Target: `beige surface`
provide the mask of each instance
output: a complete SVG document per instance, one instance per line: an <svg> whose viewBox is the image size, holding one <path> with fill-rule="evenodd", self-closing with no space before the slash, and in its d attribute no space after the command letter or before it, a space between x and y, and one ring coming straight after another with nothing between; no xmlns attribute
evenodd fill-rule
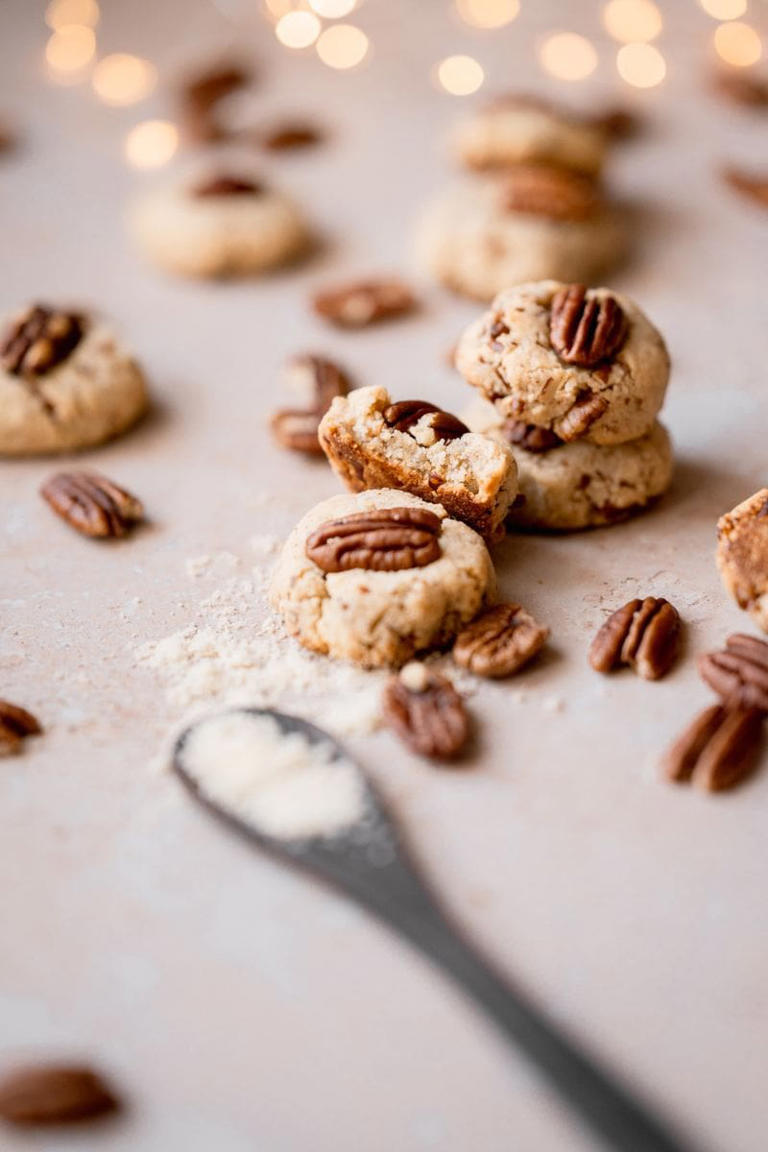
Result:
<svg viewBox="0 0 768 1152"><path fill-rule="evenodd" d="M446 174L436 144L460 103L429 88L432 61L473 44L499 87L513 71L527 88L537 82L531 39L564 20L555 4L528 4L512 31L489 39L461 32L442 4L364 4L359 17L376 43L371 67L354 75L331 74L311 58L280 56L254 31L263 63L263 111L320 109L335 133L326 150L268 162L333 242L324 264L251 285L198 287L154 277L124 245L119 221L125 197L146 181L124 171L120 138L135 120L167 110L161 95L137 111L97 107L87 88L51 89L41 80L42 20L36 4L5 0L0 103L28 132L24 152L2 163L3 272L0 311L36 295L98 302L141 355L158 397L158 414L134 435L85 457L145 500L154 525L114 548L79 539L37 498L44 462L2 462L2 692L38 712L49 733L0 771L2 912L0 1043L3 1055L76 1049L103 1062L133 1100L132 1116L112 1130L21 1141L2 1134L5 1149L128 1152L412 1152L482 1148L484 1152L583 1152L592 1146L519 1059L419 960L343 902L258 858L192 809L173 781L148 767L174 717L150 672L133 664L134 645L180 628L213 582L186 578L185 558L224 549L245 557L253 532L286 533L309 503L339 490L329 469L279 453L264 430L282 360L305 347L338 356L366 383L401 384L456 411L466 394L442 358L475 309L431 291L419 318L348 336L322 327L305 306L309 287L327 276L402 266L409 223ZM692 656L750 622L724 595L713 561L716 517L765 483L764 217L715 183L711 167L722 157L749 162L763 139L761 123L715 106L697 88L712 22L693 4L665 5L670 76L663 89L637 98L653 129L616 159L614 184L643 200L642 256L618 283L657 320L670 344L674 370L665 415L681 458L675 489L656 511L628 525L575 538L511 538L499 552L502 588L552 628L551 653L514 684L484 684L471 704L483 727L483 759L473 774L446 773L415 762L385 734L352 745L391 794L434 882L477 939L551 1012L689 1128L703 1149L762 1152L768 1116L765 1088L768 938L766 926L768 770L734 795L711 799L657 782L651 757L710 694L698 681ZM586 646L605 612L638 593L669 596L687 622L686 658L668 679L654 686L626 673L606 680L587 671ZM213 8L190 0L105 5L102 49L144 51L165 69L227 38ZM583 19L569 6L569 24L597 35L598 9L585 5Z"/></svg>

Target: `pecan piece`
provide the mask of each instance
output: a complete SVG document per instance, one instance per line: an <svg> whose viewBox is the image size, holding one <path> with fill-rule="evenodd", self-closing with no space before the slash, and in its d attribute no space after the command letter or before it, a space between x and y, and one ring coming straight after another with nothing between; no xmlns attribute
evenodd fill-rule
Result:
<svg viewBox="0 0 768 1152"><path fill-rule="evenodd" d="M569 442L583 436L589 429L604 414L609 404L604 397L592 393L588 388L579 392L575 402L559 423L559 434L562 441Z"/></svg>
<svg viewBox="0 0 768 1152"><path fill-rule="evenodd" d="M461 697L448 679L417 662L406 665L388 684L383 695L383 718L402 740L418 754L431 759L452 760L459 756L466 746L470 730L469 719Z"/></svg>
<svg viewBox="0 0 768 1152"><path fill-rule="evenodd" d="M315 294L312 301L313 308L317 315L340 327L359 328L379 321L404 315L415 310L416 300L410 288L402 280L395 277L364 280L326 289Z"/></svg>
<svg viewBox="0 0 768 1152"><path fill-rule="evenodd" d="M768 207L768 174L764 173L749 172L731 167L722 170L722 177L729 186L738 193L764 207Z"/></svg>
<svg viewBox="0 0 768 1152"><path fill-rule="evenodd" d="M617 106L595 115L590 118L589 123L611 141L622 141L630 139L638 135L641 129L641 121L635 113L625 108Z"/></svg>
<svg viewBox="0 0 768 1152"><path fill-rule="evenodd" d="M509 442L532 453L541 453L561 445L565 442L550 429L534 425L527 424L523 421L515 420L507 420L503 426L504 433Z"/></svg>
<svg viewBox="0 0 768 1152"><path fill-rule="evenodd" d="M132 526L144 518L143 505L135 496L100 474L85 472L61 472L52 477L41 487L41 494L56 513L80 533L89 537L100 538L125 536Z"/></svg>
<svg viewBox="0 0 768 1152"><path fill-rule="evenodd" d="M357 513L324 523L310 534L306 543L306 555L327 573L360 568L377 571L392 571L426 566L437 560L441 554L440 542L441 522L437 515L426 509L402 507Z"/></svg>
<svg viewBox="0 0 768 1152"><path fill-rule="evenodd" d="M261 140L263 147L270 151L285 151L313 146L323 141L323 135L321 131L311 124L295 121L277 125L269 129L262 135Z"/></svg>
<svg viewBox="0 0 768 1152"><path fill-rule="evenodd" d="M721 70L715 75L713 83L714 89L719 95L733 103L746 107L757 108L763 108L768 107L768 82L755 74L736 68Z"/></svg>
<svg viewBox="0 0 768 1152"><path fill-rule="evenodd" d="M670 780L681 782L689 780L704 791L722 791L734 787L746 778L755 767L762 743L763 713L755 708L733 708L715 704L704 710L667 749L661 759L661 769Z"/></svg>
<svg viewBox="0 0 768 1152"><path fill-rule="evenodd" d="M461 666L478 675L491 678L499 678L513 675L538 653L548 638L549 630L541 625L519 605L511 603L498 605L486 610L460 632L455 642L452 654L455 662Z"/></svg>
<svg viewBox="0 0 768 1152"><path fill-rule="evenodd" d="M217 111L221 100L249 83L252 74L238 64L225 62L216 65L192 77L182 86L180 116L184 134L191 142L204 143L222 139L227 134L219 122Z"/></svg>
<svg viewBox="0 0 768 1152"><path fill-rule="evenodd" d="M670 669L678 653L680 633L680 618L674 607L663 598L647 597L643 600L634 599L608 617L594 638L589 653L589 662L596 671L606 673L621 665L629 665L644 679L655 680L664 676Z"/></svg>
<svg viewBox="0 0 768 1152"><path fill-rule="evenodd" d="M286 384L303 396L307 407L277 410L271 418L271 426L274 437L282 447L311 454L322 455L322 449L318 437L319 424L336 396L345 396L351 388L351 383L345 372L332 361L315 355L302 355L293 358L288 364L285 372Z"/></svg>
<svg viewBox="0 0 768 1152"><path fill-rule="evenodd" d="M264 191L264 185L248 178L223 173L205 179L192 188L191 193L193 197L203 199L219 197L234 197L250 195L261 195Z"/></svg>
<svg viewBox="0 0 768 1152"><path fill-rule="evenodd" d="M40 734L42 730L36 717L23 708L8 701L0 699L0 755L8 755L17 753L20 749L23 741L27 736Z"/></svg>
<svg viewBox="0 0 768 1152"><path fill-rule="evenodd" d="M588 368L614 358L626 339L628 326L623 309L612 295L597 296L588 295L585 285L573 284L559 290L552 300L550 318L550 342L562 362Z"/></svg>
<svg viewBox="0 0 768 1152"><path fill-rule="evenodd" d="M0 364L5 371L17 376L40 377L64 361L80 342L84 334L83 318L74 313L58 311L42 305L35 305L28 309L12 323L6 331L0 344Z"/></svg>
<svg viewBox="0 0 768 1152"><path fill-rule="evenodd" d="M727 639L725 650L702 655L697 664L702 678L728 705L744 708L756 708L768 713L768 643L746 634L734 634Z"/></svg>
<svg viewBox="0 0 768 1152"><path fill-rule="evenodd" d="M501 185L502 208L507 211L544 216L556 220L583 220L593 215L597 210L599 199L595 183L588 178L553 166L541 165L520 165L508 170Z"/></svg>
<svg viewBox="0 0 768 1152"><path fill-rule="evenodd" d="M19 1126L52 1125L71 1123L99 1117L120 1109L118 1100L100 1074L86 1065L44 1065L24 1066L7 1073L0 1081L0 1117L8 1123Z"/></svg>
<svg viewBox="0 0 768 1152"><path fill-rule="evenodd" d="M433 436L431 442L456 440L469 432L469 428L456 417L435 405L425 401L415 400L406 400L389 405L383 412L384 421L389 426L401 432L408 432L425 416L433 414L428 425Z"/></svg>

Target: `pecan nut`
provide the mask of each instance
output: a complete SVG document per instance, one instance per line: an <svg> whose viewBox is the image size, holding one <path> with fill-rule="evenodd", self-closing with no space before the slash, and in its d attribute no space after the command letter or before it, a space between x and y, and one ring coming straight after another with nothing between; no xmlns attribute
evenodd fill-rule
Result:
<svg viewBox="0 0 768 1152"><path fill-rule="evenodd" d="M768 713L768 643L746 634L734 634L727 639L725 650L702 655L698 662L699 672L706 683L729 705L744 708L756 708Z"/></svg>
<svg viewBox="0 0 768 1152"><path fill-rule="evenodd" d="M563 444L564 440L550 429L534 425L527 424L523 421L515 420L507 420L503 426L503 432L510 443L532 453L538 453L548 451Z"/></svg>
<svg viewBox="0 0 768 1152"><path fill-rule="evenodd" d="M401 279L387 278L363 280L327 289L316 293L312 300L313 308L317 315L340 327L360 328L379 321L404 315L415 310L416 300L410 288Z"/></svg>
<svg viewBox="0 0 768 1152"><path fill-rule="evenodd" d="M322 357L311 355L302 355L293 358L288 364L285 374L287 385L301 394L307 407L277 410L271 418L271 428L275 439L282 447L311 454L322 455L322 449L318 437L319 424L335 398L346 395L351 387L351 382L343 370L335 363Z"/></svg>
<svg viewBox="0 0 768 1152"><path fill-rule="evenodd" d="M754 74L745 73L740 69L729 68L718 72L714 78L713 86L717 93L730 102L747 107L756 108L763 108L768 107L768 82Z"/></svg>
<svg viewBox="0 0 768 1152"><path fill-rule="evenodd" d="M79 344L84 334L84 325L82 317L74 313L58 311L42 305L36 305L29 308L10 325L0 343L0 364L5 371L15 376L40 377L64 361Z"/></svg>
<svg viewBox="0 0 768 1152"><path fill-rule="evenodd" d="M42 730L36 717L23 708L8 701L0 699L0 755L7 755L14 754L20 750L23 740L28 736L40 734Z"/></svg>
<svg viewBox="0 0 768 1152"><path fill-rule="evenodd" d="M192 142L205 143L221 139L227 135L219 121L218 106L223 99L244 86L251 80L251 74L238 64L222 62L187 80L181 89L180 116L185 136Z"/></svg>
<svg viewBox="0 0 768 1152"><path fill-rule="evenodd" d="M284 151L314 146L323 140L323 133L312 124L296 121L281 124L274 126L262 134L261 141L263 147L270 151Z"/></svg>
<svg viewBox="0 0 768 1152"><path fill-rule="evenodd" d="M553 166L541 165L518 165L507 172L501 185L502 206L503 210L525 214L541 215L555 220L584 220L596 212L599 202L599 197L595 183L588 178Z"/></svg>
<svg viewBox="0 0 768 1152"><path fill-rule="evenodd" d="M118 537L125 536L131 527L144 518L143 505L135 496L100 474L85 472L61 472L52 477L41 487L41 495L58 515L83 535L95 538Z"/></svg>
<svg viewBox="0 0 768 1152"><path fill-rule="evenodd" d="M419 755L432 759L449 760L457 758L465 748L470 734L469 718L461 697L448 679L417 662L405 666L399 675L392 678L386 687L383 698L383 718L402 740Z"/></svg>
<svg viewBox="0 0 768 1152"><path fill-rule="evenodd" d="M207 178L194 185L191 191L192 196L199 199L222 197L226 198L252 195L257 196L264 192L264 185L252 179L230 174L222 173Z"/></svg>
<svg viewBox="0 0 768 1152"><path fill-rule="evenodd" d="M431 414L431 418L428 422L430 442L455 440L468 433L470 429L456 417L435 405L425 401L415 400L406 400L389 405L383 412L383 417L386 424L400 432L409 432L423 417Z"/></svg>
<svg viewBox="0 0 768 1152"><path fill-rule="evenodd" d="M609 404L604 397L596 395L586 388L578 393L575 403L559 422L559 434L562 441L569 442L583 436L589 429L604 414Z"/></svg>
<svg viewBox="0 0 768 1152"><path fill-rule="evenodd" d="M13 1125L24 1126L64 1124L96 1118L119 1110L119 1102L111 1089L96 1071L84 1065L52 1065L20 1067L6 1074L0 1081L0 1118Z"/></svg>
<svg viewBox="0 0 768 1152"><path fill-rule="evenodd" d="M559 290L552 300L550 318L550 340L553 348L563 362L589 368L614 358L626 339L628 328L627 319L618 301L611 295L588 295L586 287L580 284L572 284Z"/></svg>
<svg viewBox="0 0 768 1152"><path fill-rule="evenodd" d="M694 785L706 791L722 791L734 787L746 778L754 769L761 749L763 730L763 713L757 708L734 708L722 705L714 705L701 712L662 755L660 766L667 778L677 782L692 781Z"/></svg>
<svg viewBox="0 0 768 1152"><path fill-rule="evenodd" d="M359 568L376 571L393 571L427 566L441 557L440 535L442 523L437 515L426 509L402 507L357 513L324 523L310 534L306 543L306 555L324 571L330 573Z"/></svg>
<svg viewBox="0 0 768 1152"><path fill-rule="evenodd" d="M460 632L455 642L452 654L455 662L461 666L478 675L491 678L499 678L513 675L533 658L542 648L549 636L549 630L541 625L519 605L511 603L498 605L485 611Z"/></svg>
<svg viewBox="0 0 768 1152"><path fill-rule="evenodd" d="M675 608L663 598L647 597L643 600L634 599L613 613L600 628L593 641L589 653L589 662L596 671L606 673L621 665L631 666L643 679L655 680L664 676L670 669L678 652L680 637L680 618Z"/></svg>
<svg viewBox="0 0 768 1152"><path fill-rule="evenodd" d="M723 179L734 191L764 207L768 207L768 173L749 172L731 167L726 167L722 173Z"/></svg>

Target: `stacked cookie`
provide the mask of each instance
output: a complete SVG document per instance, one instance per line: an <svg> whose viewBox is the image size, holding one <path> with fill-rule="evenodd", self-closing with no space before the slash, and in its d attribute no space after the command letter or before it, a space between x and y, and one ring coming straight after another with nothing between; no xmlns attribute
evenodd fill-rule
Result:
<svg viewBox="0 0 768 1152"><path fill-rule="evenodd" d="M431 274L450 289L485 302L511 283L549 278L589 282L601 278L624 253L623 226L617 208L608 201L599 181L609 135L603 126L531 97L509 96L492 103L458 126L453 148L459 162L473 173L426 214L418 240L419 260Z"/></svg>
<svg viewBox="0 0 768 1152"><path fill-rule="evenodd" d="M642 510L665 491L671 479L673 461L669 436L657 417L664 400L671 364L662 336L632 300L609 289L547 281L519 285L501 292L482 316L465 331L456 352L457 368L482 399L463 416L468 425L510 446L517 465L519 496L510 513L510 523L528 528L563 531L610 524Z"/></svg>

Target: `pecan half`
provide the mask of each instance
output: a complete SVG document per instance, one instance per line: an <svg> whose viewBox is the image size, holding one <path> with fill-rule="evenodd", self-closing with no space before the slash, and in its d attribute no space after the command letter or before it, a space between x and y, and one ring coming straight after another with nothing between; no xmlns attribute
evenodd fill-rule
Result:
<svg viewBox="0 0 768 1152"><path fill-rule="evenodd" d="M589 663L597 672L606 673L621 665L631 666L643 679L655 680L664 676L670 669L678 653L680 634L680 617L672 605L662 598L647 597L643 600L634 599L608 617L594 638L589 653Z"/></svg>
<svg viewBox="0 0 768 1152"><path fill-rule="evenodd" d="M553 166L539 165L520 165L508 170L501 185L501 207L507 211L544 216L556 220L582 220L594 215L598 207L599 197L595 183L588 178Z"/></svg>
<svg viewBox="0 0 768 1152"><path fill-rule="evenodd" d="M503 426L503 432L510 443L533 453L545 452L565 443L558 435L548 428L527 424L523 421L513 420L507 420Z"/></svg>
<svg viewBox="0 0 768 1152"><path fill-rule="evenodd" d="M393 277L358 281L320 291L312 299L313 310L321 317L340 327L359 328L379 321L404 315L415 310L416 300L410 288L402 280Z"/></svg>
<svg viewBox="0 0 768 1152"><path fill-rule="evenodd" d="M323 140L323 133L317 128L310 124L297 121L279 124L267 130L261 137L261 142L264 148L271 151L284 151L314 146Z"/></svg>
<svg viewBox="0 0 768 1152"><path fill-rule="evenodd" d="M625 108L617 106L595 115L590 118L589 123L611 141L623 141L637 136L641 129L641 121L635 113Z"/></svg>
<svg viewBox="0 0 768 1152"><path fill-rule="evenodd" d="M713 82L713 86L717 94L729 101L742 106L754 108L763 108L768 107L768 81L754 74L739 68L732 68L716 72Z"/></svg>
<svg viewBox="0 0 768 1152"><path fill-rule="evenodd" d="M511 603L498 605L485 611L460 632L455 642L452 655L457 664L480 676L498 678L512 675L530 661L541 650L549 635L549 630L541 625L519 605Z"/></svg>
<svg viewBox="0 0 768 1152"><path fill-rule="evenodd" d="M219 197L234 197L251 195L255 196L264 193L264 185L251 179L229 174L220 174L208 178L193 186L191 193L193 197L203 199Z"/></svg>
<svg viewBox="0 0 768 1152"><path fill-rule="evenodd" d="M727 639L725 650L706 654L699 657L698 666L701 677L729 705L745 708L756 708L768 713L768 643L746 634L734 634Z"/></svg>
<svg viewBox="0 0 768 1152"><path fill-rule="evenodd" d="M286 386L302 395L307 406L303 408L282 409L274 413L271 419L271 429L276 440L282 447L311 454L322 455L322 448L318 439L319 424L336 396L345 396L352 386L348 376L336 363L322 357L311 355L301 355L290 360L284 373Z"/></svg>
<svg viewBox="0 0 768 1152"><path fill-rule="evenodd" d="M749 172L731 167L722 170L722 177L731 188L740 194L764 207L768 207L768 173Z"/></svg>
<svg viewBox="0 0 768 1152"><path fill-rule="evenodd" d="M5 371L17 376L40 377L64 361L80 342L84 334L83 318L74 313L58 311L42 305L36 305L29 308L8 327L0 343L0 364Z"/></svg>
<svg viewBox="0 0 768 1152"><path fill-rule="evenodd" d="M42 730L36 717L23 708L8 701L0 699L0 755L10 755L19 751L23 741L27 736L40 734Z"/></svg>
<svg viewBox="0 0 768 1152"><path fill-rule="evenodd" d="M586 287L580 284L573 284L559 290L552 300L550 318L550 339L552 346L562 361L569 364L590 368L613 358L622 346L627 336L628 324L623 310L616 299L610 295L600 296L588 295Z"/></svg>
<svg viewBox="0 0 768 1152"><path fill-rule="evenodd" d="M461 437L469 432L469 428L455 416L428 402L417 400L406 400L389 405L383 412L384 421L389 426L401 432L408 432L425 416L432 414L429 425L434 441L450 441Z"/></svg>
<svg viewBox="0 0 768 1152"><path fill-rule="evenodd" d="M218 107L221 100L243 87L251 80L251 73L238 64L225 62L216 65L188 79L182 87L180 95L180 117L185 137L192 142L203 143L218 140L227 135L219 122Z"/></svg>
<svg viewBox="0 0 768 1152"><path fill-rule="evenodd" d="M466 746L470 732L469 719L461 697L448 679L415 662L404 667L398 676L392 677L383 694L383 719L407 745L420 755L431 759L452 760L459 756Z"/></svg>
<svg viewBox="0 0 768 1152"><path fill-rule="evenodd" d="M697 787L707 791L721 791L734 787L747 777L755 767L762 743L763 725L763 713L757 708L732 708L721 705L715 705L704 710L665 751L660 762L661 769L668 779L678 782L692 781Z"/></svg>
<svg viewBox="0 0 768 1152"><path fill-rule="evenodd" d="M579 438L585 434L589 429L604 413L609 405L604 396L596 395L587 388L578 393L576 400L564 417L559 422L559 433L562 440L568 442Z"/></svg>
<svg viewBox="0 0 768 1152"><path fill-rule="evenodd" d="M57 514L83 535L96 538L124 537L132 526L144 518L143 505L135 496L100 474L85 472L62 472L51 477L41 488L41 494Z"/></svg>
<svg viewBox="0 0 768 1152"><path fill-rule="evenodd" d="M402 507L357 513L324 523L307 537L306 555L325 572L339 572L357 568L379 571L392 571L426 566L437 560L441 555L440 536L441 522L438 516L425 509Z"/></svg>
<svg viewBox="0 0 768 1152"><path fill-rule="evenodd" d="M52 1125L71 1123L95 1118L118 1110L120 1105L112 1090L94 1069L81 1065L52 1065L22 1066L6 1074L0 1081L0 1117L8 1123L19 1126Z"/></svg>

